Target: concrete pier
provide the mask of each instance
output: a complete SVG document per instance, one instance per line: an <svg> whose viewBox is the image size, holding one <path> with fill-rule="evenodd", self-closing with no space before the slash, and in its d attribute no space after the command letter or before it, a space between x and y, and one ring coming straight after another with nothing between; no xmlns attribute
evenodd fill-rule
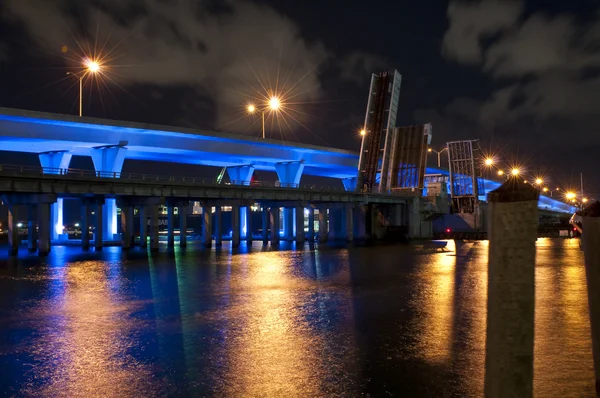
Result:
<svg viewBox="0 0 600 398"><path fill-rule="evenodd" d="M167 206L167 248L170 252L174 250L174 244L175 240L174 233L174 212L175 206L170 202Z"/></svg>
<svg viewBox="0 0 600 398"><path fill-rule="evenodd" d="M122 240L123 242L122 247L127 250L133 246L133 233L134 213L134 209L132 205L129 205L121 207L121 220Z"/></svg>
<svg viewBox="0 0 600 398"><path fill-rule="evenodd" d="M319 210L318 217L319 228L318 235L318 239L319 243L326 243L328 238L328 230L327 209L322 207L317 210Z"/></svg>
<svg viewBox="0 0 600 398"><path fill-rule="evenodd" d="M181 203L178 207L179 222L180 236L180 241L179 243L182 248L187 246L187 227L188 205L181 205Z"/></svg>
<svg viewBox="0 0 600 398"><path fill-rule="evenodd" d="M51 235L50 216L50 204L46 203L40 202L37 207L38 213L38 226L39 230L38 237L38 254L41 256L45 256L49 254L50 250L50 239Z"/></svg>
<svg viewBox="0 0 600 398"><path fill-rule="evenodd" d="M96 251L102 250L103 244L103 209L104 201L96 201L95 210L95 225L94 236L95 240L94 245Z"/></svg>
<svg viewBox="0 0 600 398"><path fill-rule="evenodd" d="M240 227L240 206L234 205L232 208L231 222L232 224L232 234L231 247L239 247L240 243L240 238L241 234Z"/></svg>
<svg viewBox="0 0 600 398"><path fill-rule="evenodd" d="M150 248L151 252L157 252L159 249L159 214L158 216L159 209L157 205L152 205L149 207L150 215Z"/></svg>
<svg viewBox="0 0 600 398"><path fill-rule="evenodd" d="M295 210L296 234L295 239L297 243L303 243L305 242L304 217L304 209L301 205L295 208Z"/></svg>
<svg viewBox="0 0 600 398"><path fill-rule="evenodd" d="M18 226L17 225L19 217L19 205L9 204L8 209L8 244L9 242L8 252L9 256L15 256L18 254L19 242Z"/></svg>
<svg viewBox="0 0 600 398"><path fill-rule="evenodd" d="M294 241L294 231L293 233L294 225L294 221L293 208L284 207L283 210L283 239L289 241Z"/></svg>
<svg viewBox="0 0 600 398"><path fill-rule="evenodd" d="M314 208L311 206L309 206L308 211L308 234L307 238L310 242L314 242L315 238L315 230L314 226L315 218Z"/></svg>
<svg viewBox="0 0 600 398"><path fill-rule="evenodd" d="M215 208L214 219L214 225L215 245L218 246L222 246L223 237L222 220L222 207L220 206L216 206Z"/></svg>
<svg viewBox="0 0 600 398"><path fill-rule="evenodd" d="M202 231L203 243L204 247L208 248L212 248L212 214L211 210L212 210L210 206L203 206L202 211L203 216Z"/></svg>
<svg viewBox="0 0 600 398"><path fill-rule="evenodd" d="M486 347L485 396L489 398L512 397L531 397L533 393L534 306L535 300L535 262L538 219L538 210L537 205L539 192L530 185L515 177L488 194L489 210L489 232L488 293Z"/></svg>
<svg viewBox="0 0 600 398"><path fill-rule="evenodd" d="M37 233L36 229L37 225L37 206L33 204L29 204L27 208L28 212L28 251L31 253L37 251Z"/></svg>
<svg viewBox="0 0 600 398"><path fill-rule="evenodd" d="M263 245L267 245L269 240L269 211L267 207L263 205L262 210L262 237Z"/></svg>
<svg viewBox="0 0 600 398"><path fill-rule="evenodd" d="M354 241L354 207L351 205L346 205L345 210L344 208L345 218L346 239L349 243Z"/></svg>
<svg viewBox="0 0 600 398"><path fill-rule="evenodd" d="M280 221L279 223L280 217L280 207L272 207L270 210L270 215L271 237L271 245L278 245L280 241L279 229Z"/></svg>
<svg viewBox="0 0 600 398"><path fill-rule="evenodd" d="M89 232L89 213L90 205L88 199L83 199L81 205L81 221L80 225L81 235L81 246L83 250L89 250L90 245Z"/></svg>
<svg viewBox="0 0 600 398"><path fill-rule="evenodd" d="M140 241L139 239L140 248L147 248L148 232L148 209L146 205L142 205L139 209L140 235Z"/></svg>
<svg viewBox="0 0 600 398"><path fill-rule="evenodd" d="M252 209L250 205L245 207L246 217L246 241L249 245L252 244L253 238L252 233L253 229L252 216Z"/></svg>

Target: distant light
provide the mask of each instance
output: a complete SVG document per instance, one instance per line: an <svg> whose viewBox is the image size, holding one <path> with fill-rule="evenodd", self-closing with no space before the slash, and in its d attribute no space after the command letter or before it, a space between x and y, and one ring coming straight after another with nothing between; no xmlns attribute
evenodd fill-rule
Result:
<svg viewBox="0 0 600 398"><path fill-rule="evenodd" d="M364 129L360 130L360 134L361 136L365 136L366 135L366 131L367 130Z"/></svg>
<svg viewBox="0 0 600 398"><path fill-rule="evenodd" d="M504 175L504 171L503 170L499 170L497 173L499 177L500 176Z"/></svg>
<svg viewBox="0 0 600 398"><path fill-rule="evenodd" d="M511 170L511 174L515 176L519 175L520 174L520 170L518 168L514 168Z"/></svg>
<svg viewBox="0 0 600 398"><path fill-rule="evenodd" d="M544 187L543 190L543 192L547 192L550 190L546 187Z"/></svg>
<svg viewBox="0 0 600 398"><path fill-rule="evenodd" d="M24 225L21 223L17 223L17 227L20 228Z"/></svg>
<svg viewBox="0 0 600 398"><path fill-rule="evenodd" d="M253 104L249 104L247 107L248 114L249 113L251 114L254 113L256 109L254 105Z"/></svg>
<svg viewBox="0 0 600 398"><path fill-rule="evenodd" d="M526 180L524 180L524 183L528 183L528 181Z"/></svg>
<svg viewBox="0 0 600 398"><path fill-rule="evenodd" d="M449 229L448 227L446 230L447 233L450 233L451 231L450 227Z"/></svg>
<svg viewBox="0 0 600 398"><path fill-rule="evenodd" d="M566 196L566 198L571 200L574 201L574 199L576 196L576 194L572 192L567 192L565 196Z"/></svg>
<svg viewBox="0 0 600 398"><path fill-rule="evenodd" d="M485 165L490 166L494 164L494 160L491 158L486 158L485 161Z"/></svg>
<svg viewBox="0 0 600 398"><path fill-rule="evenodd" d="M583 198L582 201L583 203L587 203L588 202L588 198Z"/></svg>
<svg viewBox="0 0 600 398"><path fill-rule="evenodd" d="M80 224L79 223L75 223L74 227L75 226L76 227L80 227Z"/></svg>
<svg viewBox="0 0 600 398"><path fill-rule="evenodd" d="M428 152L432 152L433 151L432 148L428 148Z"/></svg>
<svg viewBox="0 0 600 398"><path fill-rule="evenodd" d="M543 182L544 181L540 178L537 178L535 181L535 182L537 185L541 185Z"/></svg>
<svg viewBox="0 0 600 398"><path fill-rule="evenodd" d="M100 64L96 61L90 59L86 59L84 63L88 71L94 73L98 72L100 69Z"/></svg>
<svg viewBox="0 0 600 398"><path fill-rule="evenodd" d="M271 110L276 111L281 107L281 103L279 98L275 96L274 96L270 98L269 102L269 106Z"/></svg>

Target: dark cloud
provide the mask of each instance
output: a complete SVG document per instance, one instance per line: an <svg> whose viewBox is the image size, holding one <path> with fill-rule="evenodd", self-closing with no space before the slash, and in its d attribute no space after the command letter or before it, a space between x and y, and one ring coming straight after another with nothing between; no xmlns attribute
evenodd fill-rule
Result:
<svg viewBox="0 0 600 398"><path fill-rule="evenodd" d="M373 54L362 52L354 52L342 58L340 64L341 72L340 76L344 79L350 80L362 85L369 83L371 74L382 70L386 70L390 68L389 62L384 58Z"/></svg>

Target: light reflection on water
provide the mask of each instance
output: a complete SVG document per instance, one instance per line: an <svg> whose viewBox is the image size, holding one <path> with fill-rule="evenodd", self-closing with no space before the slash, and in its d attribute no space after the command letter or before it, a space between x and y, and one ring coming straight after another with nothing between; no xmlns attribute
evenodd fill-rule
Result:
<svg viewBox="0 0 600 398"><path fill-rule="evenodd" d="M0 257L0 388L9 395L55 396L260 396L264 397L385 395L422 396L481 396L483 391L487 278L487 242L450 242L448 253L428 253L409 246L389 246L373 248L338 248L270 251L258 245L232 252L229 247L208 251L199 248L177 249L172 254L126 253L111 247L100 253L82 253L74 248L54 248L48 260L29 256L16 262ZM576 243L566 240L539 239L537 245L536 290L535 395L540 397L587 396L593 394L593 372L583 257Z"/></svg>

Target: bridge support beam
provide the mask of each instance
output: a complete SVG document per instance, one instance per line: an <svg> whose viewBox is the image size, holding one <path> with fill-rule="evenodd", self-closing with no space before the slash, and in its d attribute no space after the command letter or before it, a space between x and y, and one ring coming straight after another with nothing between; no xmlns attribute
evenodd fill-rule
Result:
<svg viewBox="0 0 600 398"><path fill-rule="evenodd" d="M304 160L301 161L283 162L275 164L275 169L279 179L280 186L285 187L298 188L304 168L305 167Z"/></svg>
<svg viewBox="0 0 600 398"><path fill-rule="evenodd" d="M91 155L95 171L102 177L112 178L119 177L121 173L127 150L127 148L120 146L108 146L110 147L92 148ZM117 211L116 200L111 198L106 198L104 208L104 223L103 240L113 240L114 236L117 232Z"/></svg>
<svg viewBox="0 0 600 398"><path fill-rule="evenodd" d="M202 208L203 222L202 227L203 239L203 243L204 247L208 248L212 248L212 210L211 206L203 206Z"/></svg>
<svg viewBox="0 0 600 398"><path fill-rule="evenodd" d="M232 230L231 247L234 248L239 247L240 243L240 206L238 205L233 205L231 215Z"/></svg>
<svg viewBox="0 0 600 398"><path fill-rule="evenodd" d="M305 220L304 215L304 209L301 205L295 208L295 239L297 243L302 244L305 242L304 221Z"/></svg>
<svg viewBox="0 0 600 398"><path fill-rule="evenodd" d="M50 250L51 224L50 226L51 216L50 217L51 210L51 205L47 203L40 202L37 207L38 213L38 223L39 227L38 244L38 254L41 256L45 256L49 254Z"/></svg>
<svg viewBox="0 0 600 398"><path fill-rule="evenodd" d="M68 169L72 156L73 155L65 151L60 151L56 152L51 152L41 153L38 155L44 174L61 174ZM63 198L58 198L56 203L51 205L51 222L52 228L51 235L51 239L58 239L59 235L63 233Z"/></svg>
<svg viewBox="0 0 600 398"><path fill-rule="evenodd" d="M279 244L280 238L279 232L280 216L280 207L271 207L270 212L271 239L271 245L275 245Z"/></svg>
<svg viewBox="0 0 600 398"><path fill-rule="evenodd" d="M315 216L314 209L311 205L308 209L308 238L309 242L314 242L315 238L315 230L314 226Z"/></svg>
<svg viewBox="0 0 600 398"><path fill-rule="evenodd" d="M357 178L355 177L351 177L353 178L346 178L342 179L342 181L345 191L349 192L353 192L356 191L357 185Z"/></svg>
<svg viewBox="0 0 600 398"><path fill-rule="evenodd" d="M81 202L81 221L80 225L81 233L81 246L83 250L89 250L90 245L89 232L89 221L90 203L89 199L84 198Z"/></svg>
<svg viewBox="0 0 600 398"><path fill-rule="evenodd" d="M28 251L31 253L37 251L37 233L36 229L37 225L37 205L33 204L29 204L27 210L28 208Z"/></svg>
<svg viewBox="0 0 600 398"><path fill-rule="evenodd" d="M215 246L222 246L223 237L222 218L222 208L219 204L215 208L215 212L214 216L215 220L214 228L215 242Z"/></svg>
<svg viewBox="0 0 600 398"><path fill-rule="evenodd" d="M175 238L174 235L174 212L175 206L171 203L167 203L167 251L174 251Z"/></svg>
<svg viewBox="0 0 600 398"><path fill-rule="evenodd" d="M344 208L345 216L346 239L349 243L354 241L354 207L351 205L345 205L347 206Z"/></svg>
<svg viewBox="0 0 600 398"><path fill-rule="evenodd" d="M103 244L103 208L104 202L98 199L95 204L95 226L94 237L95 243L94 241L95 250L98 251L102 250Z"/></svg>
<svg viewBox="0 0 600 398"><path fill-rule="evenodd" d="M9 242L8 252L9 256L17 256L18 254L19 245L20 241L19 242L18 225L17 227L19 216L19 205L9 204L8 207L8 244Z"/></svg>
<svg viewBox="0 0 600 398"><path fill-rule="evenodd" d="M227 171L230 181L231 185L249 185L255 168L251 165L244 165L240 166L227 167Z"/></svg>
<svg viewBox="0 0 600 398"><path fill-rule="evenodd" d="M252 245L253 237L252 233L253 229L252 216L252 209L251 205L249 205L245 207L246 223L246 227L245 225L246 230L245 234L246 236L246 241L248 245Z"/></svg>
<svg viewBox="0 0 600 398"><path fill-rule="evenodd" d="M139 242L140 248L147 248L148 228L148 214L146 205L142 205L139 209L140 234L140 238Z"/></svg>
<svg viewBox="0 0 600 398"><path fill-rule="evenodd" d="M180 236L180 247L183 248L187 246L187 227L188 205L181 205L181 203L178 207L179 222Z"/></svg>
<svg viewBox="0 0 600 398"><path fill-rule="evenodd" d="M294 208L285 207L283 210L283 239L289 241L294 241Z"/></svg>
<svg viewBox="0 0 600 398"><path fill-rule="evenodd" d="M318 239L319 243L327 243L328 233L327 212L327 208L321 207L317 210L319 210L318 217L319 228L318 235Z"/></svg>
<svg viewBox="0 0 600 398"><path fill-rule="evenodd" d="M150 252L157 252L159 249L159 209L158 205L151 205L149 209L150 211Z"/></svg>
<svg viewBox="0 0 600 398"><path fill-rule="evenodd" d="M269 211L267 207L263 204L262 207L262 237L263 245L267 245L268 244L269 236L268 229L269 231Z"/></svg>
<svg viewBox="0 0 600 398"><path fill-rule="evenodd" d="M346 239L345 234L345 215L344 208L338 205L335 206L330 208L329 207L328 240L333 241Z"/></svg>
<svg viewBox="0 0 600 398"><path fill-rule="evenodd" d="M133 246L133 242L134 208L130 205L126 205L121 208L121 219L122 241L122 248L126 250L131 248Z"/></svg>

